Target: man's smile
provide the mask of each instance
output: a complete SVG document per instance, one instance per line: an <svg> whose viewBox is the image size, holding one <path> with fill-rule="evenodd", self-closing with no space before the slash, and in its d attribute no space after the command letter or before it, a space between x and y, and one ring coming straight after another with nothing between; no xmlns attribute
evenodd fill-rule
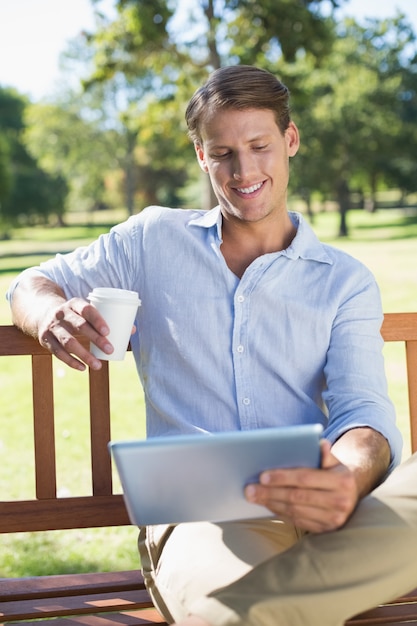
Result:
<svg viewBox="0 0 417 626"><path fill-rule="evenodd" d="M264 182L261 182L248 187L235 187L235 190L239 192L240 193L247 195L251 194L259 190L264 184Z"/></svg>

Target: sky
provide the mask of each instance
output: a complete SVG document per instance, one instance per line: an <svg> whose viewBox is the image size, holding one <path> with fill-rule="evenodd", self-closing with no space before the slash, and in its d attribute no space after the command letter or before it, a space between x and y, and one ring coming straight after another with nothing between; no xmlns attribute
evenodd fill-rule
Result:
<svg viewBox="0 0 417 626"><path fill-rule="evenodd" d="M59 56L66 48L69 40L73 39L83 30L94 30L93 12L90 0L0 0L0 86L15 87L20 93L28 95L34 102L53 94L59 83ZM395 16L398 9L408 17L417 33L417 0L348 0L339 15L349 15L361 22L366 17L375 17L381 19ZM104 6L112 7L114 3L110 0L103 0Z"/></svg>

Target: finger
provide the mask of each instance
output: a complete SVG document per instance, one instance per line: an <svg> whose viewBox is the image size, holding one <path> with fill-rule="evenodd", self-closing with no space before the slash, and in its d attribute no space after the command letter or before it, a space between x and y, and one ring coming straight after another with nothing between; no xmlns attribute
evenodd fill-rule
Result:
<svg viewBox="0 0 417 626"><path fill-rule="evenodd" d="M297 510L308 509L322 511L344 510L349 507L351 499L350 492L336 488L332 490L326 489L306 489L299 487L266 487L262 485L249 485L245 491L246 497L251 501L265 506L277 512L294 515Z"/></svg>
<svg viewBox="0 0 417 626"><path fill-rule="evenodd" d="M61 344L65 347L69 337L65 334L62 335L60 328L64 328L72 335L77 334L85 336L88 340L94 344L103 352L110 355L114 349L112 345L105 336L109 333L109 329L105 321L95 307L81 299L75 298L67 302L67 307L63 310L61 309L56 312L55 316L59 323L55 328L51 329ZM87 353L83 348L81 355L77 344L74 353L80 355L84 361ZM72 351L71 345L69 347L68 352ZM90 364L90 358L87 356L89 366Z"/></svg>
<svg viewBox="0 0 417 626"><path fill-rule="evenodd" d="M62 328L57 335L50 332L42 339L41 344L45 347L60 360L72 368L83 372L87 366L95 370L99 370L102 366L101 361L95 357L74 337L70 333L66 333Z"/></svg>
<svg viewBox="0 0 417 626"><path fill-rule="evenodd" d="M273 489L273 496L270 492L265 498L259 494L259 487L250 484L245 491L248 501L262 505L270 510L278 519L282 519L311 532L318 532L337 528L344 524L351 511L350 503L337 493L335 499L329 499L327 494L325 498L321 492L308 492L295 489L279 490Z"/></svg>
<svg viewBox="0 0 417 626"><path fill-rule="evenodd" d="M320 468L284 468L267 470L261 474L259 482L265 485L289 487L298 487L312 489L323 489L327 490L340 489L344 480L347 468L333 455L331 444L327 439L320 440L321 456L321 464Z"/></svg>
<svg viewBox="0 0 417 626"><path fill-rule="evenodd" d="M40 340L41 345L51 352L55 356L60 360L70 367L79 371L83 371L86 369L86 365L74 357L65 350L63 348L56 338L51 334L41 339Z"/></svg>
<svg viewBox="0 0 417 626"><path fill-rule="evenodd" d="M321 456L321 468L326 469L340 465L340 461L332 454L331 449L332 445L331 442L325 439L320 440Z"/></svg>
<svg viewBox="0 0 417 626"><path fill-rule="evenodd" d="M102 316L96 308L91 304L81 299L74 299L71 301L71 307L82 319L86 320L95 331L101 335L106 336L109 334L110 330L106 322Z"/></svg>
<svg viewBox="0 0 417 626"><path fill-rule="evenodd" d="M288 488L328 490L330 491L339 489L338 481L339 476L329 471L323 471L323 469L301 468L292 468L290 469L278 469L268 470L262 473L259 480L259 484L267 487Z"/></svg>
<svg viewBox="0 0 417 626"><path fill-rule="evenodd" d="M68 311L64 311L65 320L73 326L79 333L84 334L90 339L93 340L97 335L105 337L109 334L110 330L106 322L99 312L94 306L82 299L78 298L73 298L67 302ZM60 312L62 315L62 310Z"/></svg>

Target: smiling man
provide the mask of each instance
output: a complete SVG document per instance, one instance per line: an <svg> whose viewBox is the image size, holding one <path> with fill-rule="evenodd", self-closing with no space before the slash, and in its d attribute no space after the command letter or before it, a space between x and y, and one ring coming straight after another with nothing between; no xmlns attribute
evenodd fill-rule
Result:
<svg viewBox="0 0 417 626"><path fill-rule="evenodd" d="M324 555L333 535L354 520L359 503L400 462L401 440L386 387L380 330L383 317L377 284L368 270L352 257L320 242L301 215L287 211L288 162L297 152L300 140L297 127L290 118L288 90L273 74L254 67L236 66L216 70L191 99L185 115L200 167L209 175L219 204L209 211L149 207L89 245L24 272L9 291L14 322L71 367L100 369L101 363L74 337L79 332L107 353L112 351L105 322L86 299L92 288L103 286L123 288L138 292L142 301L131 346L145 393L148 437L320 422L324 428L321 469L271 469L245 491L247 499L270 509L271 518L216 524L205 522L140 528L139 546L145 579L153 599L168 621L221 624L238 623L248 609L248 587L232 585L249 575L256 605L272 579L267 567L270 560L298 549L302 557L293 557L294 568L312 553L305 535L320 537L320 554ZM335 624L334 615L321 608L318 621L311 621L311 604L297 609L298 621L278 605L262 615L262 625ZM374 596L369 591L356 602L343 605L348 614L372 605ZM218 586L234 595L231 603L211 599ZM326 578L332 582L340 567L330 560ZM302 577L294 582L290 595L294 597L305 588ZM287 559L280 571L282 580L290 579ZM331 606L341 607L340 595ZM282 584L275 576L277 594ZM359 547L364 537L353 539Z"/></svg>

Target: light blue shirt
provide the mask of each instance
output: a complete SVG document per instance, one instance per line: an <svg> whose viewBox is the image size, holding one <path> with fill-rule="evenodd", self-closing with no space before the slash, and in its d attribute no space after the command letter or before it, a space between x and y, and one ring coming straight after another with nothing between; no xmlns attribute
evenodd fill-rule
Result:
<svg viewBox="0 0 417 626"><path fill-rule="evenodd" d="M63 287L67 297L86 296L94 287L111 286L137 291L142 302L136 321L138 331L132 339L132 348L145 393L148 436L241 429L308 423L322 423L326 437L333 442L351 428L369 426L380 432L390 442L394 464L399 463L402 445L392 404L388 398L380 331L383 316L378 288L370 271L346 253L321 243L300 215L290 214L298 230L295 238L286 250L261 256L252 262L240 279L230 271L221 252L221 214L218 207L208 212L151 207L117 226L89 246L43 263L37 270Z"/></svg>

